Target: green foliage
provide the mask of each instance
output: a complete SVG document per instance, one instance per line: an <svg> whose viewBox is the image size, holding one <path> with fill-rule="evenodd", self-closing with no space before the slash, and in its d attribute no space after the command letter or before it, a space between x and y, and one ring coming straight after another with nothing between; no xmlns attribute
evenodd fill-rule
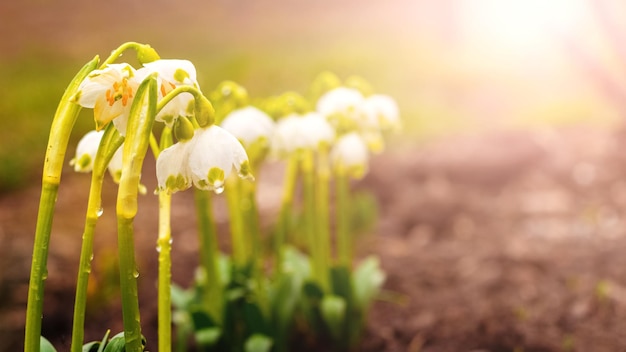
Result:
<svg viewBox="0 0 626 352"><path fill-rule="evenodd" d="M45 338L42 335L40 338L40 351L43 352L56 352L56 350L52 344Z"/></svg>

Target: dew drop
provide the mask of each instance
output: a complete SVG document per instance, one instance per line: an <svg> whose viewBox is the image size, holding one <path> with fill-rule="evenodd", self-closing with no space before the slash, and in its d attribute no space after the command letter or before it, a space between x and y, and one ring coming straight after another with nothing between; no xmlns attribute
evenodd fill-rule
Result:
<svg viewBox="0 0 626 352"><path fill-rule="evenodd" d="M103 215L103 208L99 208L97 211L97 214L96 212L97 217L99 217Z"/></svg>
<svg viewBox="0 0 626 352"><path fill-rule="evenodd" d="M139 276L139 273L136 269L133 273L133 277L136 278L140 277Z"/></svg>
<svg viewBox="0 0 626 352"><path fill-rule="evenodd" d="M173 243L173 239L171 236L168 241L170 245Z"/></svg>
<svg viewBox="0 0 626 352"><path fill-rule="evenodd" d="M46 280L48 277L48 272L49 271L45 270L42 275L42 280Z"/></svg>
<svg viewBox="0 0 626 352"><path fill-rule="evenodd" d="M222 186L215 187L214 190L215 194L219 194L223 193L224 189L224 185L220 185Z"/></svg>
<svg viewBox="0 0 626 352"><path fill-rule="evenodd" d="M161 245L157 245L156 247L156 251L159 253L160 253L162 249Z"/></svg>

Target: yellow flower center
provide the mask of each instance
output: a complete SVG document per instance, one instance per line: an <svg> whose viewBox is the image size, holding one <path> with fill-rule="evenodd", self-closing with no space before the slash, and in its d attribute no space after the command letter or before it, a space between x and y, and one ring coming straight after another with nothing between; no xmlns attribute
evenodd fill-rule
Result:
<svg viewBox="0 0 626 352"><path fill-rule="evenodd" d="M133 97L133 91L132 87L128 83L128 78L123 78L121 82L115 82L112 87L113 88L106 91L106 99L110 107L117 101L121 100L123 107L127 105L129 99Z"/></svg>

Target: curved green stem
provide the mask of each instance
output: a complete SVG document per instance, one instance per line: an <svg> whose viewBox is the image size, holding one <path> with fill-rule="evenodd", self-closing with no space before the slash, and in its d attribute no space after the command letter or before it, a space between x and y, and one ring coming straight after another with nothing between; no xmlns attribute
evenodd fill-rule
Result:
<svg viewBox="0 0 626 352"><path fill-rule="evenodd" d="M87 297L88 281L91 270L91 263L93 255L94 232L97 220L101 213L101 197L103 180L107 170L107 166L116 151L124 141L124 137L120 136L113 124L109 124L103 136L94 162L86 216L84 232L83 234L76 288L76 292L73 316L71 351L78 352L82 351L84 335L84 329L85 313Z"/></svg>
<svg viewBox="0 0 626 352"><path fill-rule="evenodd" d="M135 49L139 58L140 62L148 62L156 60L159 58L158 55L150 45L133 42L126 42L121 45L116 49L112 51L108 58L104 61L100 67L102 70L105 66L114 62L128 49Z"/></svg>
<svg viewBox="0 0 626 352"><path fill-rule="evenodd" d="M208 191L194 189L196 209L197 213L199 232L200 256L200 267L204 273L203 280L200 284L202 289L202 296L203 306L206 308L213 319L218 322L222 320L222 306L223 302L222 291L222 284L218 264L218 258L219 252L217 240L217 233L215 223L212 212L212 194Z"/></svg>
<svg viewBox="0 0 626 352"><path fill-rule="evenodd" d="M143 348L142 344L138 298L137 281L138 274L135 263L133 222L137 211L137 201L141 170L148 146L151 131L154 120L157 96L156 77L152 75L145 79L138 88L136 96L131 107L123 156L123 165L117 201L118 245L124 331L127 352L140 352Z"/></svg>
<svg viewBox="0 0 626 352"><path fill-rule="evenodd" d="M57 108L50 132L43 170L42 188L35 235L27 304L25 334L25 351L39 352L40 346L41 324L43 305L44 281L47 275L47 265L48 249L53 217L63 165L69 137L81 107L69 101L75 93L83 79L97 66L99 60L97 56L81 69L69 84Z"/></svg>

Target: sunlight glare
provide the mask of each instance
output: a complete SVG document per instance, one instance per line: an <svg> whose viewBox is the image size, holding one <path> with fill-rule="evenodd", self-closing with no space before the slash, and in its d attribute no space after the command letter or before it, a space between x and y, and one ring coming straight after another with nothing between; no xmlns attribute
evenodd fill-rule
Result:
<svg viewBox="0 0 626 352"><path fill-rule="evenodd" d="M589 12L586 6L586 0L461 0L464 29L470 37L469 40L480 42L485 45L518 51L522 51L547 45L562 35L576 35L584 30L585 15Z"/></svg>

